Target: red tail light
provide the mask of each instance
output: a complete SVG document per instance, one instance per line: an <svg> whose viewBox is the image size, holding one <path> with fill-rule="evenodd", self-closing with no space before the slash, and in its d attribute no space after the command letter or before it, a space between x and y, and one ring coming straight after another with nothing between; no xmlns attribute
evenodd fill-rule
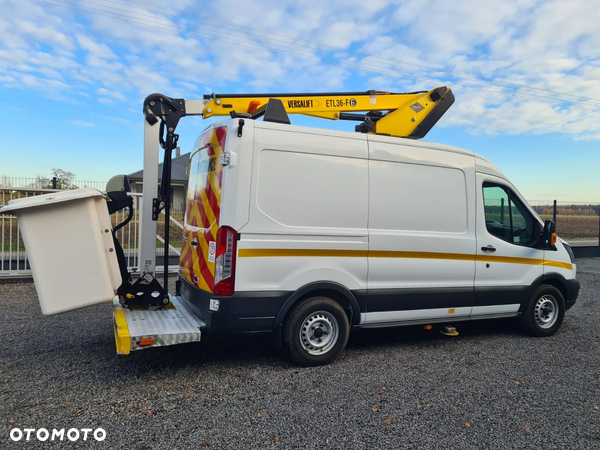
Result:
<svg viewBox="0 0 600 450"><path fill-rule="evenodd" d="M234 291L235 272L237 232L230 227L225 226L219 228L217 233L216 246L215 274L214 279L214 293L218 295L224 295L228 296L233 295Z"/></svg>

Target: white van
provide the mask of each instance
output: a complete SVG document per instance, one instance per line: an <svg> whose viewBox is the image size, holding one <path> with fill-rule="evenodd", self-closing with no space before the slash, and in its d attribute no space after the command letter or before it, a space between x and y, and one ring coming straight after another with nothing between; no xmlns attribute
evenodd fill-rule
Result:
<svg viewBox="0 0 600 450"><path fill-rule="evenodd" d="M329 363L343 351L351 328L441 323L516 316L534 336L551 336L561 327L565 312L575 303L579 290L573 254L569 246L554 235L551 221L545 225L502 172L481 156L459 148L395 137L334 131L234 118L217 122L202 132L191 155L178 292L213 332L273 332L276 342L286 347L295 361L306 366Z"/></svg>

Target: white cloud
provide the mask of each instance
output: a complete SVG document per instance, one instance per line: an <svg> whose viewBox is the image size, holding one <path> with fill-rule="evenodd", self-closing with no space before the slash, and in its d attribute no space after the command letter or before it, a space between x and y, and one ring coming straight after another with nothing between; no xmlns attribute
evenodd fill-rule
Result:
<svg viewBox="0 0 600 450"><path fill-rule="evenodd" d="M80 47L87 52L86 62L88 66L95 67L99 66L100 67L105 66L118 57L115 54L107 45L98 43L88 36L81 34L77 34L76 37Z"/></svg>
<svg viewBox="0 0 600 450"><path fill-rule="evenodd" d="M0 82L6 88L30 89L67 101L77 101L73 93L84 93L100 103L134 101L156 91L187 98L211 91L301 91L356 90L357 81L369 83L359 88L405 91L449 84L458 98L439 126L463 125L474 133L564 133L579 139L599 139L600 125L596 111L600 110L600 100L600 13L595 2L551 0L462 0L456 3L445 0L306 0L299 2L288 0L223 0L198 6L193 0L157 0L164 8L160 10L145 2L120 3L97 0L95 5L111 17L19 0L0 1ZM112 16L115 12L132 19L127 23ZM91 5L81 2L83 10Z"/></svg>
<svg viewBox="0 0 600 450"><path fill-rule="evenodd" d="M74 120L69 120L68 123L78 126L87 128L91 128L97 126L93 123L81 120L76 119Z"/></svg>
<svg viewBox="0 0 600 450"><path fill-rule="evenodd" d="M124 95L117 91L113 90L109 90L104 88L101 88L96 91L99 95L108 97L113 98L117 100L122 100L123 102L126 98Z"/></svg>
<svg viewBox="0 0 600 450"><path fill-rule="evenodd" d="M26 36L30 36L37 40L38 42L46 44L55 44L70 49L74 47L71 38L58 31L54 27L46 26L40 26L29 21L21 21L16 23L15 22L15 27Z"/></svg>

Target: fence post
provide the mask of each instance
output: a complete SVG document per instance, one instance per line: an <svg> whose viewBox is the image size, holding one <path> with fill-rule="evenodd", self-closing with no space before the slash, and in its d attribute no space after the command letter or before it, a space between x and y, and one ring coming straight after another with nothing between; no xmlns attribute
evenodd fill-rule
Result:
<svg viewBox="0 0 600 450"><path fill-rule="evenodd" d="M554 200L553 203L553 221L556 225L557 208L557 200Z"/></svg>
<svg viewBox="0 0 600 450"><path fill-rule="evenodd" d="M55 177L53 177L51 181L52 181L52 189L57 189L57 178Z"/></svg>

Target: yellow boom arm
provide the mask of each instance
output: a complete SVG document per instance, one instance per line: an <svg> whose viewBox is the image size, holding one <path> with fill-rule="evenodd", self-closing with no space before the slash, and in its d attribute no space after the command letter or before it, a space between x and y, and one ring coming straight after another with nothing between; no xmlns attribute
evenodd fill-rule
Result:
<svg viewBox="0 0 600 450"><path fill-rule="evenodd" d="M272 94L247 94L220 95L214 94L205 96L206 105L203 110L203 119L215 116L245 116L256 118L265 113L268 105L280 102L287 114L298 114L334 120L350 120L363 121L355 130L362 132L412 138L423 138L427 133L454 102L454 95L448 87L437 87L429 92L395 93L380 91L373 91L349 93Z"/></svg>

